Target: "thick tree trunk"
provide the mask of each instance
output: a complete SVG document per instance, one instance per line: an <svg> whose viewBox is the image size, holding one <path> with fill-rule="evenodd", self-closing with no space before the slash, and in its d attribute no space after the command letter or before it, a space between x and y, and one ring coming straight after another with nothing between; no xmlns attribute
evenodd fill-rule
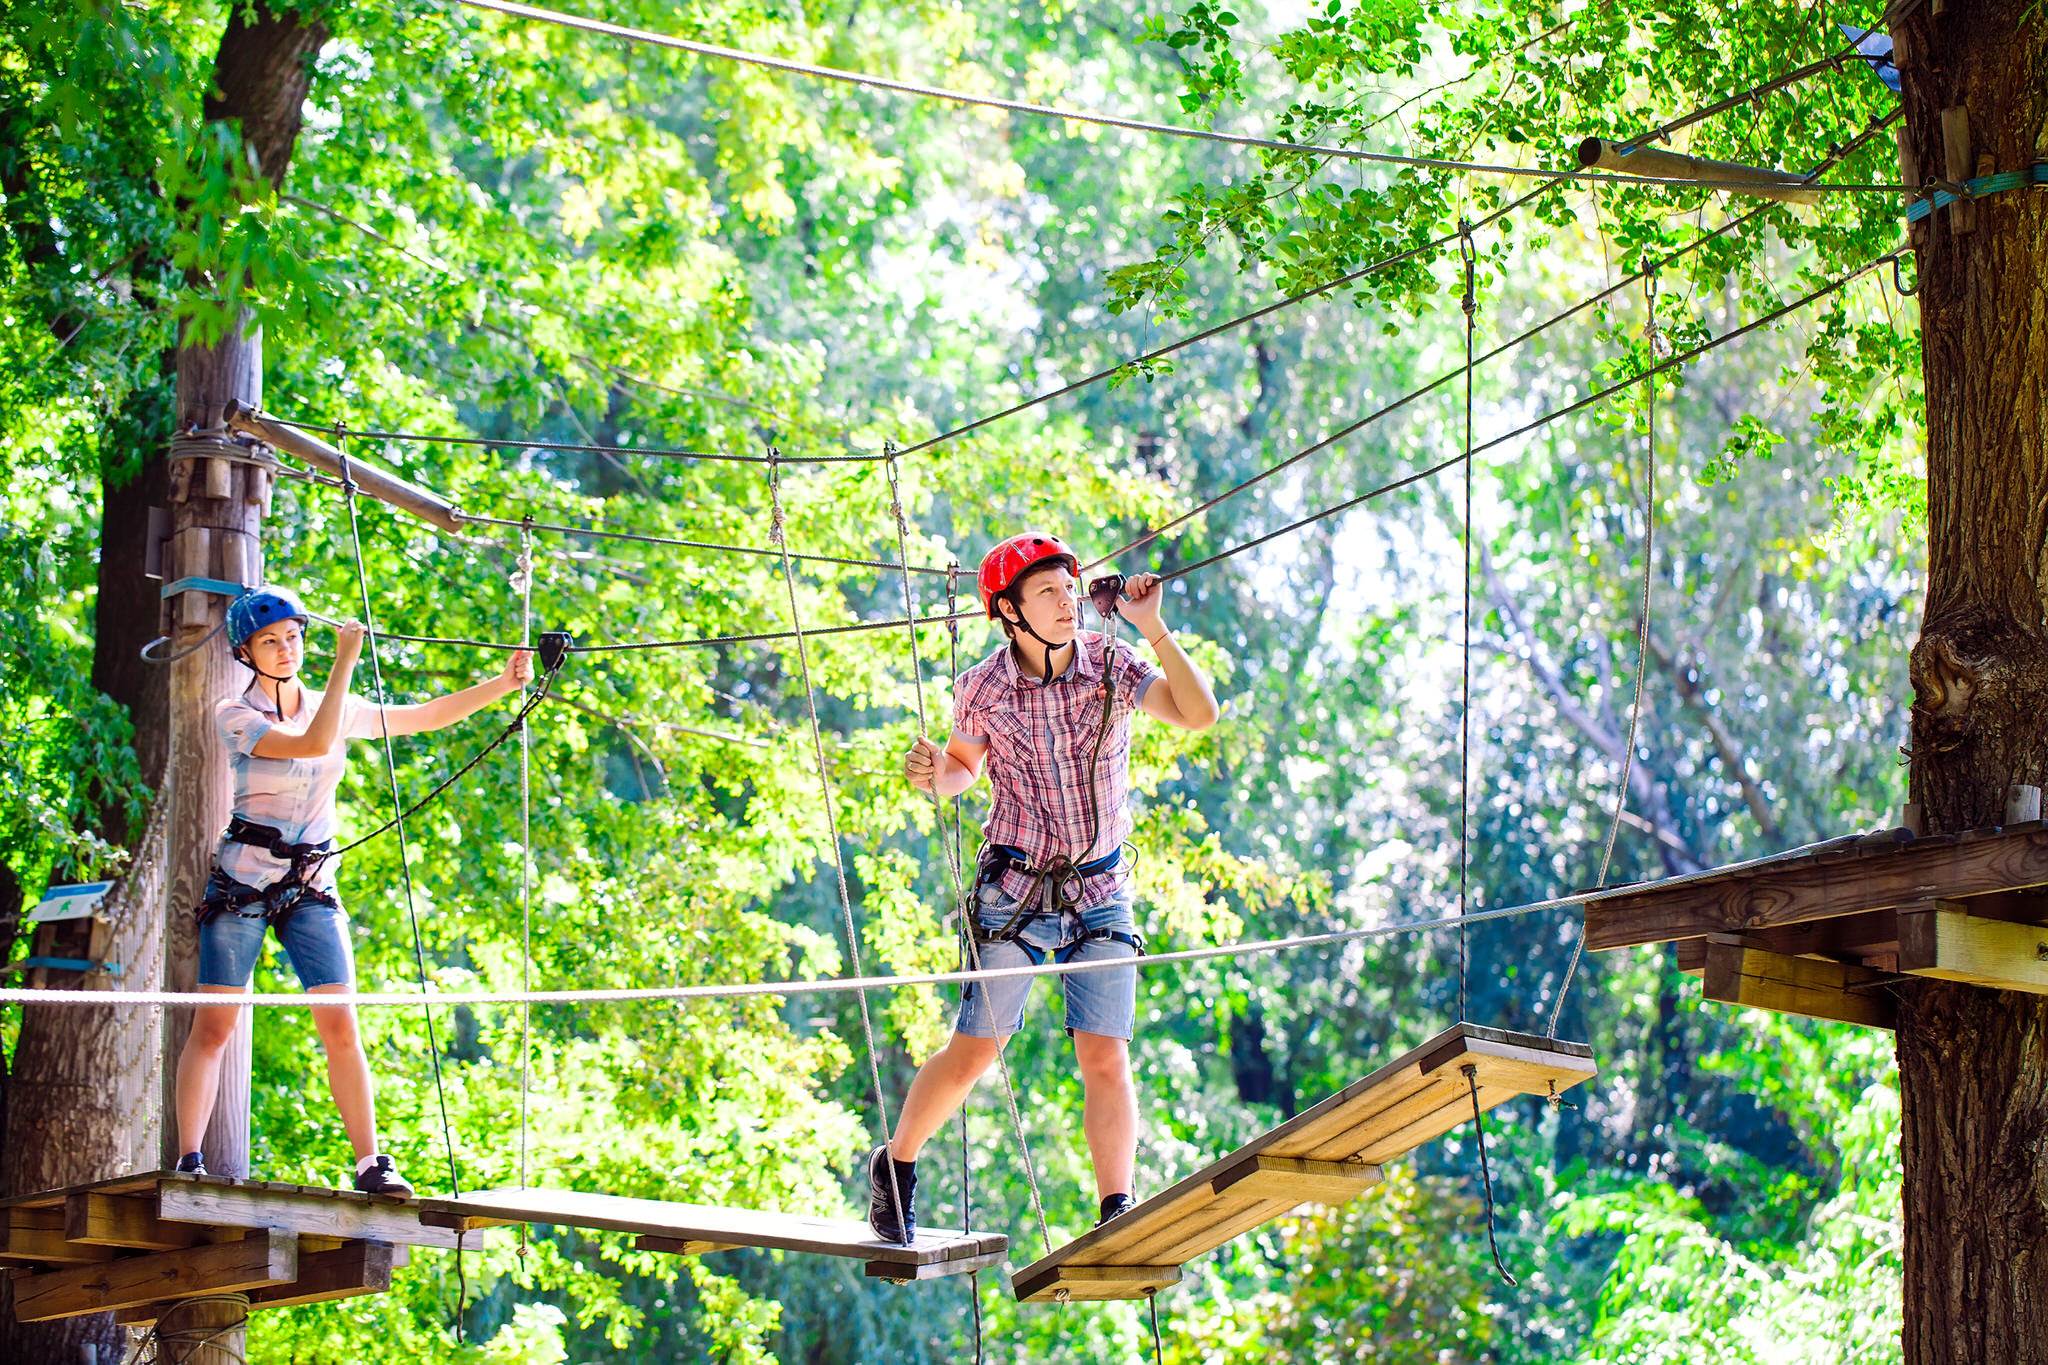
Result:
<svg viewBox="0 0 2048 1365"><path fill-rule="evenodd" d="M2007 783L2048 781L2048 432L2048 193L2020 190L1987 197L1973 205L1974 229L1958 233L1957 214L1939 210L1914 232L1919 264L1928 435L1929 581L1922 635L1913 652L1913 789L1931 833L1947 833L1998 824ZM2048 1362L2048 998L1925 982L1903 990L1896 1038L1904 1109L1905 1357L1911 1363ZM1900 52L1910 155L1924 180L2025 168L2048 151L2048 24L2031 0L1951 1L1940 15L1923 5L1901 26ZM1971 145L1958 175L1945 155L1942 110L1965 109Z"/></svg>
<svg viewBox="0 0 2048 1365"><path fill-rule="evenodd" d="M8 1115L12 1135L0 1149L0 1187L14 1193L42 1190L157 1166L160 1106L153 1060L159 1048L161 1016L156 1010L119 1007L31 1006L25 1010L14 1058L15 1082L10 1088ZM133 869L110 893L102 908L114 928L108 957L123 964L122 988L141 991L162 986L162 947L157 918L167 867L167 812L159 802L137 849ZM0 1361L80 1361L95 1347L100 1360L122 1359L126 1334L105 1314L41 1323L17 1323L10 1305L0 1309Z"/></svg>

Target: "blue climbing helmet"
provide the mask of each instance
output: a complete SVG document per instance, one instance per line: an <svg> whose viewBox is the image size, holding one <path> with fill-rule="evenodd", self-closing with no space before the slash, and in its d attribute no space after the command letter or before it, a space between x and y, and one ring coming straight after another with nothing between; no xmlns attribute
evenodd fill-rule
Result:
<svg viewBox="0 0 2048 1365"><path fill-rule="evenodd" d="M309 619L307 611L297 595L287 588L269 585L251 589L232 601L227 610L226 626L230 647L241 650L255 634L267 627L286 620L297 620L303 629Z"/></svg>

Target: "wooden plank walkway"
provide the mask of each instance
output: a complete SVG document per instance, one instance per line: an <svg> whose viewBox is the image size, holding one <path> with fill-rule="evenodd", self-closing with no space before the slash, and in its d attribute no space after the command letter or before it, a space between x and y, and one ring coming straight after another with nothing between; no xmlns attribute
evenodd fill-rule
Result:
<svg viewBox="0 0 2048 1365"><path fill-rule="evenodd" d="M1700 977L1709 1000L1889 1029L1895 1013L1883 987L1906 976L1931 977L2002 989L2048 994L2048 826L2039 821L1954 835L1916 838L1903 829L1847 836L1699 875L1644 884L1585 907L1586 944L1593 951L1673 942L1680 970Z"/></svg>
<svg viewBox="0 0 2048 1365"><path fill-rule="evenodd" d="M123 1323L147 1323L179 1299L228 1292L247 1292L254 1310L388 1291L393 1268L404 1265L408 1246L454 1247L459 1233L421 1223L417 1201L367 1195L344 1189L158 1171L113 1178L0 1200L0 1260L12 1268L15 1315L26 1322L115 1310Z"/></svg>
<svg viewBox="0 0 2048 1365"><path fill-rule="evenodd" d="M531 1188L505 1188L422 1202L421 1221L446 1228L471 1228L523 1223L634 1233L638 1249L693 1255L738 1248L761 1248L862 1260L871 1277L899 1280L924 1279L981 1269L1000 1261L1008 1246L1003 1234L923 1228L909 1247L879 1240L864 1221L681 1203L613 1195Z"/></svg>
<svg viewBox="0 0 2048 1365"><path fill-rule="evenodd" d="M1220 1160L1012 1275L1013 1290L1021 1301L1141 1298L1179 1280L1183 1263L1307 1203L1343 1203L1378 1182L1380 1165L1470 1120L1473 1101L1464 1068L1473 1067L1482 1110L1519 1096L1558 1094L1594 1076L1596 1068L1587 1046L1460 1023Z"/></svg>

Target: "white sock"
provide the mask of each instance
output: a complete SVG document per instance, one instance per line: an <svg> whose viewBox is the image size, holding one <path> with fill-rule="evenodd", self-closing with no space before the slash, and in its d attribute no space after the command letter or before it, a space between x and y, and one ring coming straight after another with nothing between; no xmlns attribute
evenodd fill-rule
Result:
<svg viewBox="0 0 2048 1365"><path fill-rule="evenodd" d="M361 1158L356 1162L356 1175L360 1176L370 1168L383 1153L374 1153L369 1156Z"/></svg>

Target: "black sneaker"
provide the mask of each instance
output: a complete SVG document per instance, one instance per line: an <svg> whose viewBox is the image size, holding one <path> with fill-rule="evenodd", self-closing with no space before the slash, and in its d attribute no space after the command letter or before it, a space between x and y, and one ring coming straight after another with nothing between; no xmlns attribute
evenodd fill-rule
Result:
<svg viewBox="0 0 2048 1365"><path fill-rule="evenodd" d="M1126 1213L1134 1207L1136 1202L1131 1194L1119 1193L1108 1196L1101 1200L1097 1227Z"/></svg>
<svg viewBox="0 0 2048 1365"><path fill-rule="evenodd" d="M174 1169L178 1172L203 1175L207 1173L202 1154L199 1150L184 1154L178 1161Z"/></svg>
<svg viewBox="0 0 2048 1365"><path fill-rule="evenodd" d="M371 1163L356 1175L354 1185L355 1190L368 1194L412 1198L414 1191L398 1172L393 1159L388 1155L380 1153L373 1157Z"/></svg>
<svg viewBox="0 0 2048 1365"><path fill-rule="evenodd" d="M915 1174L903 1171L890 1157L885 1143L872 1150L866 1161L870 1190L869 1224L878 1239L903 1245L912 1243L916 1234L915 1194Z"/></svg>

